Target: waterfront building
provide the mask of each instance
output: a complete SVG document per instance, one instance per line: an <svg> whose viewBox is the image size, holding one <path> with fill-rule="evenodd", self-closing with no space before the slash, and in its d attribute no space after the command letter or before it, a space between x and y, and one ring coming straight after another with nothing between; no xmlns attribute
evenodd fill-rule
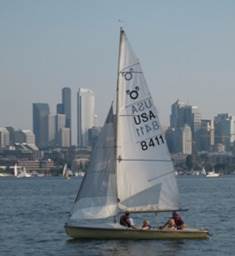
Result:
<svg viewBox="0 0 235 256"><path fill-rule="evenodd" d="M183 128L185 125L186 124L191 127L192 133L194 137L194 135L199 128L200 130L201 122L201 115L197 106L187 105L182 102L183 101L178 100L173 104L172 104L171 108L170 123L170 127L173 128Z"/></svg>
<svg viewBox="0 0 235 256"><path fill-rule="evenodd" d="M10 138L9 131L4 127L0 127L0 148L4 148L10 145Z"/></svg>
<svg viewBox="0 0 235 256"><path fill-rule="evenodd" d="M184 127L178 128L168 128L166 132L166 138L168 146L170 153L175 154L181 153L185 155L192 154L192 133L191 128L189 125L185 124Z"/></svg>
<svg viewBox="0 0 235 256"><path fill-rule="evenodd" d="M20 143L35 144L35 137L34 133L30 130L19 130L15 131L15 143Z"/></svg>
<svg viewBox="0 0 235 256"><path fill-rule="evenodd" d="M198 144L196 135L201 126L201 115L197 106L187 105L181 101L177 99L177 100L171 107L170 123L170 127L175 135L181 137L182 129L184 129L186 125L190 127L192 136L192 145L194 152L196 149ZM168 139L169 144L176 148L172 148L173 152L178 152L178 148L184 149L184 145L179 145L174 142L169 142L169 140ZM182 139L177 140L182 143Z"/></svg>
<svg viewBox="0 0 235 256"><path fill-rule="evenodd" d="M46 103L33 103L33 131L35 135L36 143L36 144L39 148L43 148L48 146L48 123L49 109L49 105Z"/></svg>
<svg viewBox="0 0 235 256"><path fill-rule="evenodd" d="M9 144L12 145L15 143L15 129L12 127L9 126L5 128L8 130L9 134Z"/></svg>
<svg viewBox="0 0 235 256"><path fill-rule="evenodd" d="M197 131L196 135L196 139L198 143L197 146L198 151L210 151L214 145L214 141L215 137L214 132L214 124L213 120L203 119L201 121L201 128Z"/></svg>
<svg viewBox="0 0 235 256"><path fill-rule="evenodd" d="M35 136L33 132L31 130L27 129L28 130L22 130L22 132L24 135L24 142L28 144L35 144Z"/></svg>
<svg viewBox="0 0 235 256"><path fill-rule="evenodd" d="M88 130L94 126L94 118L95 98L94 93L91 89L80 88L77 95L77 139L78 147L83 148L85 148L91 146L89 143L88 134Z"/></svg>
<svg viewBox="0 0 235 256"><path fill-rule="evenodd" d="M224 145L226 150L229 151L231 147L231 145L235 140L235 117L226 113L221 113L223 114L219 114L214 118L215 134L215 143L218 144L222 144Z"/></svg>
<svg viewBox="0 0 235 256"><path fill-rule="evenodd" d="M192 153L192 132L191 127L186 124L182 129L181 127L180 133L181 131L180 137L182 146L181 151L184 154L191 155Z"/></svg>

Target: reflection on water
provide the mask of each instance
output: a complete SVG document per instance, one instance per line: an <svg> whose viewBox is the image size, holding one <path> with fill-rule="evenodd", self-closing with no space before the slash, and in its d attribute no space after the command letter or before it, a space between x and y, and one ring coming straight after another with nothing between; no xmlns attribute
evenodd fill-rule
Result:
<svg viewBox="0 0 235 256"><path fill-rule="evenodd" d="M23 256L27 255L40 256L44 256L49 255L54 256L87 256L91 255L98 256L143 256L197 256L201 255L212 256L221 256L234 255L235 247L234 243L235 239L235 222L234 218L235 206L234 202L235 186L235 177L225 177L211 180L200 177L179 177L178 179L183 207L190 208L190 211L182 214L186 223L196 227L207 227L212 235L209 240L157 241L105 241L71 240L65 233L63 227L69 212L72 207L81 179L77 178L67 180L57 177L31 178L24 179L6 178L0 178L0 200L1 204L0 211L1 221L0 238L1 242L0 251L0 256L11 255ZM151 220L151 224L155 222L155 217L147 216L141 218L138 216L134 216L136 223L141 223L145 217ZM162 216L157 216L158 224L160 224L167 219L169 215Z"/></svg>
<svg viewBox="0 0 235 256"><path fill-rule="evenodd" d="M184 241L115 241L109 240L111 241L106 241L100 240L102 241L76 240L67 240L68 246L74 247L72 248L77 251L78 255L82 255L82 253L86 252L90 255L114 256L150 256L154 255L163 256L171 256L180 255L180 252L184 245Z"/></svg>

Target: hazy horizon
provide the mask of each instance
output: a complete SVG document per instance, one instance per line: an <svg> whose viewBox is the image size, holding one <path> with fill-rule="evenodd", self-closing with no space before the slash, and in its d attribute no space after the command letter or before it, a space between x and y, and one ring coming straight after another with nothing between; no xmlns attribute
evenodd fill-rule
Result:
<svg viewBox="0 0 235 256"><path fill-rule="evenodd" d="M79 88L88 88L94 90L96 103L96 113L98 117L98 124L102 124L115 93L117 70L117 56L120 24L118 20L123 20L123 24L130 42L141 63L150 89L164 126L169 123L170 106L178 98L188 104L198 106L204 118L213 118L216 114L225 112L235 115L235 110L232 106L235 93L235 63L234 59L235 43L234 27L235 23L235 1L223 1L203 0L195 1L136 1L82 0L58 1L54 0L48 1L13 0L9 1L0 0L0 27L1 31L0 64L0 126L10 126L23 129L27 128L32 129L32 102L44 102L50 104L51 114L55 113L57 103L61 101L61 88L70 86L72 93L73 129L76 123L76 95Z"/></svg>

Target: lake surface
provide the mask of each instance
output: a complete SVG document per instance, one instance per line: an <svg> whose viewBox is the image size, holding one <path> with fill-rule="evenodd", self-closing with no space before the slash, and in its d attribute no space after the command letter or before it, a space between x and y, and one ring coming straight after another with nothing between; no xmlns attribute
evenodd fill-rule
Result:
<svg viewBox="0 0 235 256"><path fill-rule="evenodd" d="M1 218L0 237L0 256L19 256L23 255L44 256L48 255L55 256L87 256L91 255L114 256L124 256L128 255L132 256L148 256L152 255L159 256L197 256L201 255L212 256L220 256L235 255L235 176L226 176L219 178L207 178L201 177L177 177L181 196L182 206L190 209L190 211L182 213L184 221L194 227L205 227L209 229L211 235L210 240L155 241L75 241L70 239L64 232L64 224L72 207L81 179L82 178L74 178L67 180L60 177L24 178L19 179L15 178L0 178L0 214ZM168 215L158 217L160 222L165 221L168 217ZM140 221L138 215L135 220L136 222ZM152 223L154 219L150 217Z"/></svg>

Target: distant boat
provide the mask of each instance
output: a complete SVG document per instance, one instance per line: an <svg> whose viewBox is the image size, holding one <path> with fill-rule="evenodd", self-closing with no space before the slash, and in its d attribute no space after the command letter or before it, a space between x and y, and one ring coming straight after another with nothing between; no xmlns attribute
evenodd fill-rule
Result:
<svg viewBox="0 0 235 256"><path fill-rule="evenodd" d="M76 171L74 175L77 177L84 177L85 176L85 172L81 171L77 172Z"/></svg>
<svg viewBox="0 0 235 256"><path fill-rule="evenodd" d="M214 172L216 171L211 171L207 173L206 177L208 178L212 178L221 176L221 174L219 173Z"/></svg>
<svg viewBox="0 0 235 256"><path fill-rule="evenodd" d="M23 167L23 169L17 166L19 165L15 164L14 167L14 176L18 178L27 178L32 176L31 174L27 172L25 167Z"/></svg>
<svg viewBox="0 0 235 256"><path fill-rule="evenodd" d="M65 164L63 169L63 173L62 174L65 179L70 179L71 177L72 175L73 177L73 174L71 170L69 168L68 170L67 164Z"/></svg>
<svg viewBox="0 0 235 256"><path fill-rule="evenodd" d="M169 153L164 135L161 129L157 111L150 93L139 61L132 50L125 33L121 28L120 37L116 105L116 115L114 115L112 106L110 109L92 154L90 163L79 189L70 218L65 225L65 232L73 238L88 239L203 239L208 238L208 231L203 229L164 230L157 228L144 230L140 227L130 228L122 226L116 221L124 211L141 214L148 213L156 214L162 212L170 212L180 210L178 189L173 164Z"/></svg>
<svg viewBox="0 0 235 256"><path fill-rule="evenodd" d="M200 175L200 171L196 170L194 170L193 172L192 170L192 175L195 176L199 176Z"/></svg>
<svg viewBox="0 0 235 256"><path fill-rule="evenodd" d="M201 175L206 176L207 174L205 168L203 167L201 171Z"/></svg>
<svg viewBox="0 0 235 256"><path fill-rule="evenodd" d="M8 177L13 175L6 173L1 173L0 171L0 177Z"/></svg>

